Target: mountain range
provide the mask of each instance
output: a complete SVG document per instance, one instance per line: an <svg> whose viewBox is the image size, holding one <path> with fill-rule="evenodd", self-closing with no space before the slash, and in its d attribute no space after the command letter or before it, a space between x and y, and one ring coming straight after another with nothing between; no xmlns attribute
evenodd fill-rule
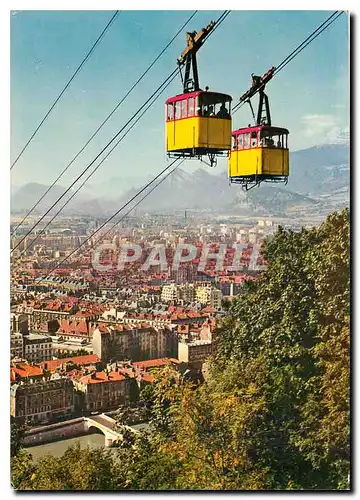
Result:
<svg viewBox="0 0 360 500"><path fill-rule="evenodd" d="M322 213L326 213L349 204L350 178L350 152L349 143L321 145L290 153L290 177L287 185L264 184L245 193L238 185L229 185L226 172L222 171L214 175L207 170L194 167L194 171L190 173L178 168L170 175L139 205L138 212L183 210L187 209L246 215L260 214L287 215L296 214L300 211ZM93 189L82 190L71 200L64 210L63 214L105 216L112 214L130 199L152 178L148 174L147 178L132 177L126 179L112 178ZM11 213L22 213L30 209L45 192L49 186L30 182L11 193ZM35 213L42 213L53 205L57 198L65 193L65 187L55 185L37 208ZM50 213L55 213L71 195L71 190ZM140 195L140 199L152 189L152 185Z"/></svg>

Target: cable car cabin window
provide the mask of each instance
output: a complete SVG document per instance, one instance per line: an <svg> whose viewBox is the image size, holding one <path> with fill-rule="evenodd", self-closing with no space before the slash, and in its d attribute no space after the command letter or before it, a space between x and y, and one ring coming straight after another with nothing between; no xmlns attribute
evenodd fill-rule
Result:
<svg viewBox="0 0 360 500"><path fill-rule="evenodd" d="M176 101L175 104L174 111L175 111L174 115L174 119L178 119L181 118L181 114L180 113L181 109L180 107L181 103L180 101Z"/></svg>
<svg viewBox="0 0 360 500"><path fill-rule="evenodd" d="M287 149L288 145L287 138L288 134L280 131L276 131L262 130L260 136L260 145L263 147L269 147L276 148Z"/></svg>
<svg viewBox="0 0 360 500"><path fill-rule="evenodd" d="M174 107L173 103L171 103L167 105L167 120L173 120L174 118Z"/></svg>
<svg viewBox="0 0 360 500"><path fill-rule="evenodd" d="M187 99L181 101L181 116L182 118L186 118L187 116Z"/></svg>
<svg viewBox="0 0 360 500"><path fill-rule="evenodd" d="M203 116L214 117L216 116L215 113L214 105L210 104L208 105L204 105L202 108L202 114Z"/></svg>
<svg viewBox="0 0 360 500"><path fill-rule="evenodd" d="M283 138L284 139L283 135L278 135L276 138L276 139L275 143L276 147L281 148L283 148L284 142Z"/></svg>
<svg viewBox="0 0 360 500"><path fill-rule="evenodd" d="M243 136L241 135L237 135L239 136L234 137L234 148L237 149L242 149L243 147Z"/></svg>
<svg viewBox="0 0 360 500"><path fill-rule="evenodd" d="M251 132L251 145L252 149L253 147L257 147L257 132Z"/></svg>
<svg viewBox="0 0 360 500"><path fill-rule="evenodd" d="M287 134L281 133L281 131L262 130L260 136L261 140L260 141L260 145L264 147L285 148L287 147ZM285 134L285 139L284 137Z"/></svg>
<svg viewBox="0 0 360 500"><path fill-rule="evenodd" d="M204 93L199 96L199 104L200 112L198 112L199 116L208 116L221 118L226 119L231 119L230 110L230 99L226 98L225 96L220 94Z"/></svg>
<svg viewBox="0 0 360 500"><path fill-rule="evenodd" d="M267 133L261 133L261 138L260 145L263 147L274 147L275 143L275 142L272 136Z"/></svg>
<svg viewBox="0 0 360 500"><path fill-rule="evenodd" d="M239 140L240 136L233 136L233 149L235 149L233 150L238 149L238 138Z"/></svg>
<svg viewBox="0 0 360 500"><path fill-rule="evenodd" d="M277 136L276 145L276 146L280 148L287 149L288 147L288 135L286 134L281 134Z"/></svg>
<svg viewBox="0 0 360 500"><path fill-rule="evenodd" d="M222 102L215 105L215 111L216 117L224 119L230 119L230 102Z"/></svg>
<svg viewBox="0 0 360 500"><path fill-rule="evenodd" d="M195 99L192 97L190 97L188 101L188 116L194 116L195 110Z"/></svg>
<svg viewBox="0 0 360 500"><path fill-rule="evenodd" d="M243 145L244 149L246 149L250 147L250 133L245 133L244 136L244 140Z"/></svg>

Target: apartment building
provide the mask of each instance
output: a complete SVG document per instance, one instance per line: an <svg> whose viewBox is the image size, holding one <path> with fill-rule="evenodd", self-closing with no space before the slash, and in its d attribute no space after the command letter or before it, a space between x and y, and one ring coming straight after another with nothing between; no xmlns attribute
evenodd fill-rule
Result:
<svg viewBox="0 0 360 500"><path fill-rule="evenodd" d="M179 287L175 284L170 284L168 285L164 285L162 288L161 296L161 300L164 302L177 302L180 298L180 292Z"/></svg>
<svg viewBox="0 0 360 500"><path fill-rule="evenodd" d="M197 287L196 292L196 301L204 305L210 306L216 309L220 309L223 296L221 291L212 287L211 286L203 286Z"/></svg>
<svg viewBox="0 0 360 500"><path fill-rule="evenodd" d="M192 303L195 299L195 293L196 289L194 283L186 283L178 284L172 283L174 284L165 285L162 287L161 300L164 302L177 302L182 301L185 303Z"/></svg>
<svg viewBox="0 0 360 500"><path fill-rule="evenodd" d="M180 362L188 363L188 364L198 368L200 368L206 359L212 352L212 344L211 340L197 340L190 343L179 342L178 347L178 358Z"/></svg>
<svg viewBox="0 0 360 500"><path fill-rule="evenodd" d="M31 334L23 336L23 356L27 361L31 363L35 363L45 361L52 359L53 354L52 337L38 334Z"/></svg>
<svg viewBox="0 0 360 500"><path fill-rule="evenodd" d="M79 401L79 405L84 411L89 412L96 410L103 411L117 408L121 405L129 401L131 379L126 377L118 371L104 371L102 372L95 372L90 375L83 376L78 381L74 381L74 385Z"/></svg>
<svg viewBox="0 0 360 500"><path fill-rule="evenodd" d="M56 378L48 380L40 380L26 379L30 381L12 384L10 398L10 414L18 420L25 421L30 424L39 424L49 422L66 417L71 416L74 410L74 388L72 380L54 375Z"/></svg>
<svg viewBox="0 0 360 500"><path fill-rule="evenodd" d="M167 335L168 330L164 328L155 327L145 323L140 323L130 324L124 323L122 324L105 326L101 325L94 330L92 341L93 351L103 362L108 362L118 360L132 359L134 361L164 357L168 355L170 336Z"/></svg>
<svg viewBox="0 0 360 500"><path fill-rule="evenodd" d="M195 299L196 293L196 289L194 284L192 283L186 283L181 285L179 290L180 294L180 299L185 303L190 303L194 301Z"/></svg>
<svg viewBox="0 0 360 500"><path fill-rule="evenodd" d="M10 338L10 347L11 359L15 358L23 358L23 335L20 333L11 333Z"/></svg>

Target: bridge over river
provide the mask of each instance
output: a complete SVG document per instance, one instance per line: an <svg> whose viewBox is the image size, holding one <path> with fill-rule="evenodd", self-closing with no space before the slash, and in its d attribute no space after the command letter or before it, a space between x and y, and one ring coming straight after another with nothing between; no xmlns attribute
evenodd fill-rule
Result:
<svg viewBox="0 0 360 500"><path fill-rule="evenodd" d="M90 431L91 427L96 428L104 434L105 438L105 446L112 446L113 442L123 438L122 437L121 434L114 430L115 428L116 421L110 417L103 413L103 414L92 416L84 419L85 421L85 429ZM127 427L134 432L138 432L130 427L126 426Z"/></svg>
<svg viewBox="0 0 360 500"><path fill-rule="evenodd" d="M86 435L90 433L92 428L97 429L104 435L106 447L110 446L117 440L122 439L122 435L115 428L116 421L105 413L97 415L92 415L88 417L82 417L31 429L25 433L24 446L29 447L47 443L54 441L58 441ZM141 424L137 426L123 426L135 433L139 433L146 424Z"/></svg>

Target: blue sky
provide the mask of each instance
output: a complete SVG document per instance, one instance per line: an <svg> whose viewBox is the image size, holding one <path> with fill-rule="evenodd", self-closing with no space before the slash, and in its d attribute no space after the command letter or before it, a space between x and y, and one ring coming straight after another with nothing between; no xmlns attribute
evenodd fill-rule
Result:
<svg viewBox="0 0 360 500"><path fill-rule="evenodd" d="M120 14L90 58L12 171L12 184L19 185L29 182L50 183L73 157L144 70L170 40L190 15L192 11L125 11ZM14 159L104 27L112 15L112 11L14 11L11 16L11 154ZM336 140L339 133L347 132L349 125L349 78L348 17L345 13L297 57L268 85L273 124L286 127L290 130L290 148L294 150ZM330 11L233 11L215 33L206 42L198 54L198 62L201 86L231 94L235 103L251 82L251 73L262 74L285 57L330 15ZM114 177L130 178L156 174L166 163L164 128L164 100L182 91L179 77L168 88L163 95L139 122L89 182L93 187ZM185 34L180 35L62 179L61 184L69 184L131 116L174 68L178 57L186 45ZM187 30L198 30L220 15L221 11L200 11L187 26ZM250 110L244 105L234 117L233 129L251 122ZM186 171L198 167L188 161ZM218 169L223 169L227 163L221 161Z"/></svg>

